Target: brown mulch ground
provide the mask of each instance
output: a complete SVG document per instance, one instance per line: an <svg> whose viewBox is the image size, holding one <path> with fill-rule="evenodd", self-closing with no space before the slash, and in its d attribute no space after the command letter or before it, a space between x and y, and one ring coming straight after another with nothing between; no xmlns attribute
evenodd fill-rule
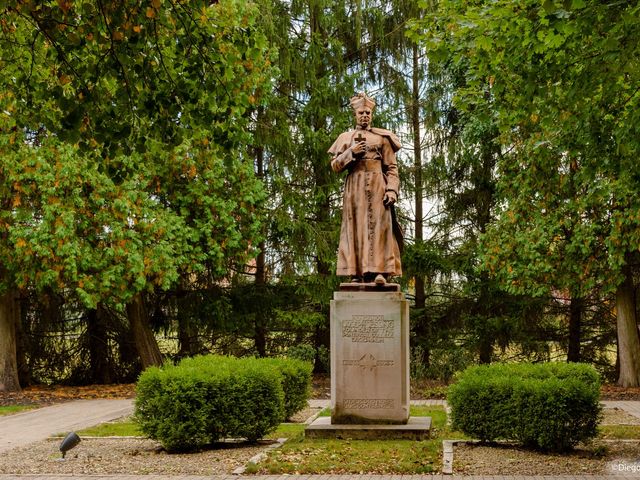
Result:
<svg viewBox="0 0 640 480"><path fill-rule="evenodd" d="M640 400L640 387L622 387L615 385L608 384L601 387L601 400Z"/></svg>
<svg viewBox="0 0 640 480"><path fill-rule="evenodd" d="M0 406L8 406L19 405L41 407L78 399L102 399L109 398L118 399L135 397L135 384L115 384L111 385L67 386L58 385L50 386L44 385L28 386L20 392L0 392ZM311 399L330 399L330 377L326 375L317 375L313 378Z"/></svg>
<svg viewBox="0 0 640 480"><path fill-rule="evenodd" d="M135 394L135 384L120 384L116 385L62 386L33 386L25 388L22 392L0 392L0 406L16 405L43 406L78 399L111 398L133 398ZM445 398L445 385L439 382L428 380L411 381L411 399L416 400L439 398ZM640 387L632 388L619 387L615 385L603 385L601 389L601 400L640 400ZM330 375L315 375L312 384L312 399L330 399Z"/></svg>
<svg viewBox="0 0 640 480"><path fill-rule="evenodd" d="M135 395L135 384L119 384L117 385L64 386L31 386L24 389L20 392L0 392L0 406L20 405L31 406L45 406L72 400L83 399L112 398L116 399L127 398L133 398Z"/></svg>

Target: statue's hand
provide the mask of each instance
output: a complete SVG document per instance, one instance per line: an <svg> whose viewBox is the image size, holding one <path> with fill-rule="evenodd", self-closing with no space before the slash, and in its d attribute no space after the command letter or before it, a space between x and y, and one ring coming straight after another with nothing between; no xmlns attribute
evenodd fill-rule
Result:
<svg viewBox="0 0 640 480"><path fill-rule="evenodd" d="M394 191L390 190L386 191L383 199L383 204L386 206L390 206L397 202L397 195Z"/></svg>
<svg viewBox="0 0 640 480"><path fill-rule="evenodd" d="M367 148L365 140L361 142L357 143L353 146L351 148L353 154L355 155L359 155L365 152Z"/></svg>

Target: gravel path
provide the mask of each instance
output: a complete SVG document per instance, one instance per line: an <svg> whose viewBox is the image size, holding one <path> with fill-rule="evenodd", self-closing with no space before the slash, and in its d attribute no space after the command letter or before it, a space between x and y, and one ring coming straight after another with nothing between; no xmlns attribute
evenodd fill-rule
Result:
<svg viewBox="0 0 640 480"><path fill-rule="evenodd" d="M262 441L256 444L251 444L244 442L229 442L219 443L197 452L181 454L177 453L167 453L158 442L149 439L127 438L83 438L79 446L67 453L66 459L62 461L59 449L60 439L39 441L28 446L17 448L0 456L0 474L11 474L86 475L122 474L131 475L146 475L151 474L172 476L189 475L212 475L229 474L239 467L246 465L251 458L265 449L272 441Z"/></svg>
<svg viewBox="0 0 640 480"><path fill-rule="evenodd" d="M64 433L89 427L129 415L133 412L133 399L114 400L110 399L98 399L96 400L79 400L12 415L0 417L0 455L14 448L28 445L58 433Z"/></svg>
<svg viewBox="0 0 640 480"><path fill-rule="evenodd" d="M147 475L143 476L131 475L116 475L76 476L70 477L66 475L0 475L0 480L68 480L72 478L76 480L624 480L625 476L611 475L554 475L548 476L538 475L534 476L520 475L474 475L470 476L450 475L274 475L264 476L258 475L254 476L248 475L244 476L230 475L199 476L187 475L172 476L160 475ZM625 478L638 478L637 475Z"/></svg>

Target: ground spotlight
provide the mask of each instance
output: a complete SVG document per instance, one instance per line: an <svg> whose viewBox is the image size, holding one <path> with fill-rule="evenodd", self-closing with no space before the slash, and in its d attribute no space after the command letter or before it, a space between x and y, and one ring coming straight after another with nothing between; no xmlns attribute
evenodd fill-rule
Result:
<svg viewBox="0 0 640 480"><path fill-rule="evenodd" d="M65 437L61 443L59 448L62 453L62 458L64 459L67 452L79 444L81 440L79 436L74 432L69 432Z"/></svg>

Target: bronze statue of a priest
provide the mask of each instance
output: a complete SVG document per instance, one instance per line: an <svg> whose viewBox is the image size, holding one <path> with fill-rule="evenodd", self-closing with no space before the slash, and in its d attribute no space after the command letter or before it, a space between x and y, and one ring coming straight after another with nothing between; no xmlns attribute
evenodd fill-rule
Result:
<svg viewBox="0 0 640 480"><path fill-rule="evenodd" d="M390 277L402 275L400 252L402 241L401 231L395 219L394 204L398 199L399 183L396 154L401 147L398 136L387 130L370 126L376 101L362 93L351 98L350 104L354 111L356 126L355 130L341 133L328 151L332 155L331 166L334 172L347 171L344 189L341 231L337 263L337 276L350 276L352 282L384 284Z"/></svg>

